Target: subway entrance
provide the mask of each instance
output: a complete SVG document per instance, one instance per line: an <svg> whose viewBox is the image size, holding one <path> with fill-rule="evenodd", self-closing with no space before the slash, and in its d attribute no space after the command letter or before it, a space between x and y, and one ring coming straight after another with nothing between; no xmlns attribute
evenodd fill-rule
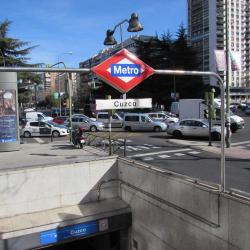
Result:
<svg viewBox="0 0 250 250"><path fill-rule="evenodd" d="M132 215L130 211L126 213L120 214L109 217L101 218L89 221L85 221L81 223L66 225L64 224L55 228L49 230L43 231L38 234L32 236L31 234L29 238L37 242L33 247L24 247L21 249L31 249L36 250L40 249L49 250L85 250L122 250L129 249L129 243L130 239L129 234L129 229L132 223ZM28 242L23 239L22 242Z"/></svg>
<svg viewBox="0 0 250 250"><path fill-rule="evenodd" d="M126 232L116 231L112 232L87 238L81 239L76 240L55 245L46 247L45 248L41 248L39 249L52 250L73 250L71 249L78 250L119 250L126 249L128 248L124 248L126 244L124 241L121 247L121 240L120 242L121 236Z"/></svg>

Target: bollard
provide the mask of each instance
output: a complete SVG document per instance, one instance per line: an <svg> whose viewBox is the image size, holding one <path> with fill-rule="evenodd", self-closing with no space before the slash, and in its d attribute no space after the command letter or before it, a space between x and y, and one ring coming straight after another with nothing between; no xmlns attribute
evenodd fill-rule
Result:
<svg viewBox="0 0 250 250"><path fill-rule="evenodd" d="M24 144L24 138L22 134L20 137L20 144Z"/></svg>

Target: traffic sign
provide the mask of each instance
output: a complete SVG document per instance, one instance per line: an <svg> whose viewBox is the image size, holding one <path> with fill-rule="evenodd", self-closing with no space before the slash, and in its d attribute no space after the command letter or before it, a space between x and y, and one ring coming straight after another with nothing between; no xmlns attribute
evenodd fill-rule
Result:
<svg viewBox="0 0 250 250"><path fill-rule="evenodd" d="M118 52L100 64L92 68L91 70L107 83L122 93L126 93L136 86L141 82L147 78L154 73L154 69L149 66L142 61L133 54L125 49L123 49Z"/></svg>
<svg viewBox="0 0 250 250"><path fill-rule="evenodd" d="M144 98L140 99L114 99L96 100L96 110L104 110L123 109L127 109L146 108L152 108L152 98Z"/></svg>

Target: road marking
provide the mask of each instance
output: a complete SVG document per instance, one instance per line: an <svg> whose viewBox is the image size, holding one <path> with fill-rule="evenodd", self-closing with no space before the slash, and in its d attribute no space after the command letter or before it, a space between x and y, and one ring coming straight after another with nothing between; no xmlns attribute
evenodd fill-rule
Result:
<svg viewBox="0 0 250 250"><path fill-rule="evenodd" d="M154 149L158 148L162 148L160 147L149 144L142 144L145 146L151 147L152 148L156 148Z"/></svg>
<svg viewBox="0 0 250 250"><path fill-rule="evenodd" d="M126 146L126 149L128 149L136 151L141 151L143 149L131 146Z"/></svg>
<svg viewBox="0 0 250 250"><path fill-rule="evenodd" d="M176 153L173 155L180 156L185 156L185 154L180 153Z"/></svg>
<svg viewBox="0 0 250 250"><path fill-rule="evenodd" d="M170 158L172 156L166 155L161 155L157 157L164 159L166 158Z"/></svg>
<svg viewBox="0 0 250 250"><path fill-rule="evenodd" d="M147 161L151 161L155 159L152 157L147 157L142 160Z"/></svg>
<svg viewBox="0 0 250 250"><path fill-rule="evenodd" d="M130 157L140 157L145 156L158 155L168 153L172 153L183 152L192 150L187 148L185 149L172 150L162 151L148 153L140 154L129 156Z"/></svg>
<svg viewBox="0 0 250 250"><path fill-rule="evenodd" d="M39 138L35 138L33 139L39 143L43 143L45 142L41 139Z"/></svg>
<svg viewBox="0 0 250 250"><path fill-rule="evenodd" d="M138 145L137 148L146 149L151 149L149 147L143 146Z"/></svg>
<svg viewBox="0 0 250 250"><path fill-rule="evenodd" d="M124 142L124 139L123 138L119 138L118 140L117 138L117 141ZM131 143L133 141L129 139L126 139L127 144L128 143Z"/></svg>
<svg viewBox="0 0 250 250"><path fill-rule="evenodd" d="M200 154L200 152L196 151L191 151L187 153L194 154Z"/></svg>
<svg viewBox="0 0 250 250"><path fill-rule="evenodd" d="M246 149L246 146L237 146L237 148L244 149Z"/></svg>
<svg viewBox="0 0 250 250"><path fill-rule="evenodd" d="M241 144L246 144L250 143L250 141L241 141L243 142L231 143L232 146L243 145Z"/></svg>

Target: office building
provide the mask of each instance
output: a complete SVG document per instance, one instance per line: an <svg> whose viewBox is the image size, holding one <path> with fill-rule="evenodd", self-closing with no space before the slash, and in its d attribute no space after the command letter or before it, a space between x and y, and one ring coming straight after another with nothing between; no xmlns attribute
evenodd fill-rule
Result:
<svg viewBox="0 0 250 250"><path fill-rule="evenodd" d="M188 39L189 43L197 53L197 57L200 66L199 70L216 72L215 58L214 51L217 50L226 50L226 9L225 0L188 0ZM250 95L249 91L244 91L250 87L250 76L249 72L250 68L250 53L249 49L250 45L250 14L249 10L250 0L228 0L228 14L229 26L228 30L229 34L229 51L235 51L241 55L241 69L237 71L233 71L231 77L230 87L232 87L232 91L231 96L232 100L239 101L246 99L250 99ZM215 80L210 79L206 79L207 84L215 85L216 84ZM221 76L225 79L225 72L219 72ZM237 95L234 95L233 90L236 90Z"/></svg>

